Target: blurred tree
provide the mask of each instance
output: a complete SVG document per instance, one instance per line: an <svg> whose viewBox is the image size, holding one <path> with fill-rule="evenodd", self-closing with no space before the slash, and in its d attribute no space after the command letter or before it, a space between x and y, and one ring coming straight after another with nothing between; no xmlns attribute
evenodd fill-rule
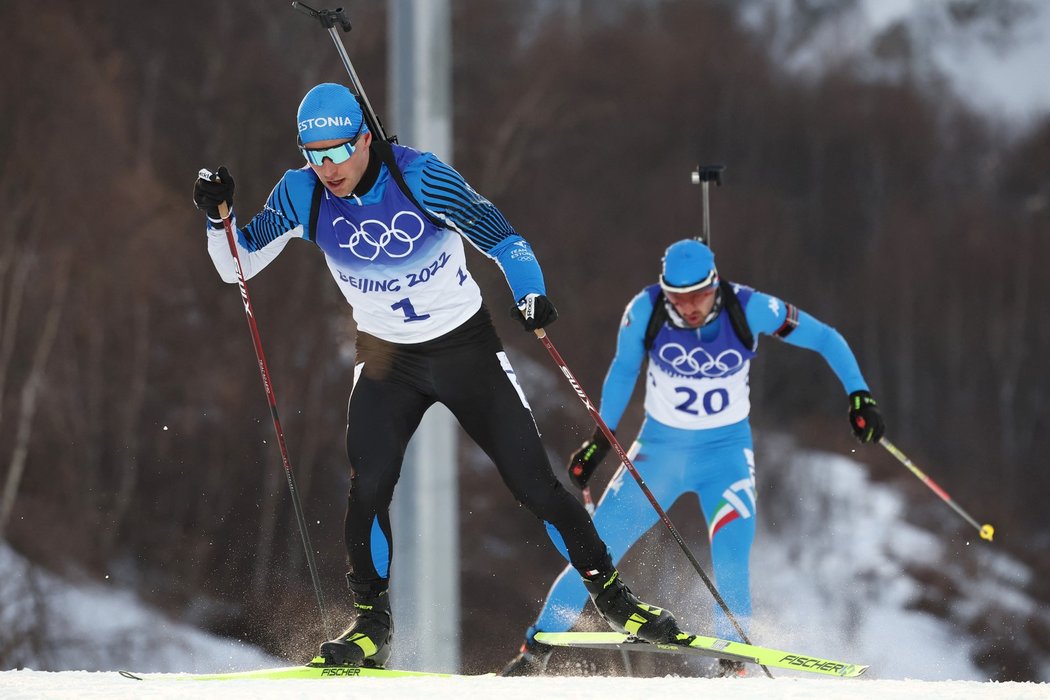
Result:
<svg viewBox="0 0 1050 700"><path fill-rule="evenodd" d="M1041 456L1050 449L1045 392L1050 324L1035 302L1050 291L1037 263L1050 256L1050 117L1012 135L963 108L938 82L914 83L907 70L876 79L845 58L824 74L795 75L778 63L774 35L742 26L733 2L456 0L454 12L456 166L533 243L562 318L551 333L591 397L598 398L622 310L633 294L656 279L665 246L700 229L699 195L687 175L700 162L726 162L726 185L712 191L713 240L723 275L788 299L837 327L851 343L902 447L1010 536L997 545L1045 568L1045 554L1026 545L1050 537L1040 503L1050 484ZM284 170L301 166L291 122L300 97L316 81L346 81L329 37L282 2L156 3L2 3L0 21L8 29L1 94L0 168L0 429L12 436L27 407L23 388L33 386L34 411L18 475L8 461L17 442L2 442L3 479L19 482L4 536L42 563L116 573L160 603L290 655L309 654L318 634L306 572L238 295L215 276L188 192L198 167L228 164L237 179L237 209L244 222ZM251 286L296 474L326 583L341 590L345 404L352 376L354 324L321 259L308 245L294 245ZM509 647L486 620L508 609L523 624L561 564L539 524L505 498L483 456L464 447L462 533L472 659L494 666ZM835 377L805 352L765 351L751 374L756 430L793 430L808 446L845 450L845 407ZM540 346L505 317L511 296L497 267L468 254L533 405L556 469L592 426ZM349 51L381 116L385 101L385 4L353 3ZM851 1L796 4L789 41L810 38L823 12L848 14ZM874 474L915 483L880 452L864 452ZM915 516L953 535L955 525L932 505ZM881 46L905 66L912 50L887 34ZM48 356L43 344L60 300L61 323ZM630 435L641 415L636 401L621 430ZM521 574L511 582L492 574L512 566Z"/></svg>

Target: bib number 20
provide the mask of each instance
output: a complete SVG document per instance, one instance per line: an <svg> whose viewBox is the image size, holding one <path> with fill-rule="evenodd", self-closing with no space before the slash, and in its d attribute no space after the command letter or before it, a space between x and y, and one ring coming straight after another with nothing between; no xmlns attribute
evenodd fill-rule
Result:
<svg viewBox="0 0 1050 700"><path fill-rule="evenodd" d="M679 404L675 408L691 415L700 415L701 406L705 415L714 415L726 409L729 403L729 395L727 390L723 388L712 389L701 395L689 387L676 387L675 394L685 394L685 399ZM700 406L695 406L699 400Z"/></svg>

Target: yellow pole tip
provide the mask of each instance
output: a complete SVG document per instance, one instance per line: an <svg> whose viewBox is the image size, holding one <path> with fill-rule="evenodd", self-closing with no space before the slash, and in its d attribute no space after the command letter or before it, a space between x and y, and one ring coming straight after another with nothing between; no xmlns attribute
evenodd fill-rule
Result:
<svg viewBox="0 0 1050 700"><path fill-rule="evenodd" d="M992 541L994 534L994 529L992 525L988 524L984 524L980 529L980 537L988 541Z"/></svg>

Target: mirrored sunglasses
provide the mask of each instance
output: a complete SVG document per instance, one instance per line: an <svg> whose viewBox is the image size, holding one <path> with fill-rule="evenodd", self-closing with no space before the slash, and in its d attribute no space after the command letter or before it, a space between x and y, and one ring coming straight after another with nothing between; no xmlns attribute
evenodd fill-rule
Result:
<svg viewBox="0 0 1050 700"><path fill-rule="evenodd" d="M314 149L308 149L304 147L300 147L301 152L308 162L316 166L321 166L326 158L330 159L336 165L343 163L351 157L355 151L355 145L360 135L355 135L353 139L333 147Z"/></svg>

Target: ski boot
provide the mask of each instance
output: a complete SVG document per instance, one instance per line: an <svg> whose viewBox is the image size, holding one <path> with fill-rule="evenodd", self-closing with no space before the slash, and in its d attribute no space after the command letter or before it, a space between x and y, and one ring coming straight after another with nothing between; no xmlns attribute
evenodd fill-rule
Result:
<svg viewBox="0 0 1050 700"><path fill-rule="evenodd" d="M536 676L543 675L550 657L553 651L553 647L536 641L532 635L532 629L522 645L517 656L508 663L500 672L499 676Z"/></svg>
<svg viewBox="0 0 1050 700"><path fill-rule="evenodd" d="M742 662L725 659L719 659L714 669L713 677L720 678L742 678L747 676L747 670L745 666Z"/></svg>
<svg viewBox="0 0 1050 700"><path fill-rule="evenodd" d="M357 612L357 617L351 626L336 638L320 644L320 654L326 664L374 667L381 668L390 656L393 628L386 581L360 582L347 573L348 585L354 597L354 606Z"/></svg>
<svg viewBox="0 0 1050 700"><path fill-rule="evenodd" d="M624 632L648 642L660 643L673 642L681 632L673 615L667 611L640 601L621 580L617 570L609 572L594 572L593 576L585 576L583 581L597 609L613 629Z"/></svg>

